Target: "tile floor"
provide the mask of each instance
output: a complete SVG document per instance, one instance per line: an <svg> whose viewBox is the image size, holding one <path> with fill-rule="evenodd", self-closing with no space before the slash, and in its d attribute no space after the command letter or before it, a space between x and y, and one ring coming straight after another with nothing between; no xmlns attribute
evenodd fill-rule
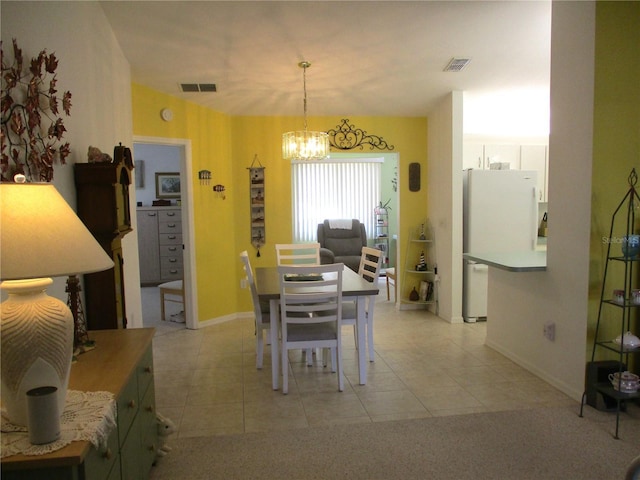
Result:
<svg viewBox="0 0 640 480"><path fill-rule="evenodd" d="M369 364L367 385L358 385L358 374L352 327L344 327L343 335L345 392L338 392L336 376L316 362L309 368L302 354L294 351L290 355L290 390L287 396L271 388L270 347L266 347L263 370L256 370L254 328L252 319L241 319L196 330L186 330L183 325L167 322L158 329L154 343L155 381L157 410L178 424L178 437L218 435L281 429L303 428L340 423L370 422L571 404L578 404L559 391L484 345L486 323L452 325L424 311L397 311L393 303L386 300L385 288L382 283L375 314L375 362ZM160 322L146 321L153 316L145 311L145 322L157 326ZM154 288L142 296L151 302Z"/></svg>

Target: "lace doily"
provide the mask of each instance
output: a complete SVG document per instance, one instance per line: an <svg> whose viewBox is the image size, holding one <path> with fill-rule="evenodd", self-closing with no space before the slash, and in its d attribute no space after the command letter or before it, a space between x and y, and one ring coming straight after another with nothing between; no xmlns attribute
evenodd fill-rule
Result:
<svg viewBox="0 0 640 480"><path fill-rule="evenodd" d="M60 422L61 434L59 439L48 444L40 445L33 445L29 442L27 427L11 424L6 416L6 412L2 408L1 429L1 458L17 454L32 455L41 455L53 452L62 448L73 441L89 441L97 449L105 445L109 435L116 425L116 408L113 394L109 392L87 392L68 390L65 407Z"/></svg>

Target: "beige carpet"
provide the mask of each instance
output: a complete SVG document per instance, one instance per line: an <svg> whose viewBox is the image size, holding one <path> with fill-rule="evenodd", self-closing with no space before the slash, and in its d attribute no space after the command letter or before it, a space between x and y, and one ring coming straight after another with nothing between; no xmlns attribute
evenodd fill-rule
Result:
<svg viewBox="0 0 640 480"><path fill-rule="evenodd" d="M413 420L350 425L227 436L169 439L172 450L166 457L160 459L151 474L151 480L186 479L430 479L511 479L521 480L572 479L615 480L623 479L627 467L640 452L640 408L632 404L621 419L619 440L614 439L615 416L586 407L584 418L578 416L578 408L550 408L440 417Z"/></svg>

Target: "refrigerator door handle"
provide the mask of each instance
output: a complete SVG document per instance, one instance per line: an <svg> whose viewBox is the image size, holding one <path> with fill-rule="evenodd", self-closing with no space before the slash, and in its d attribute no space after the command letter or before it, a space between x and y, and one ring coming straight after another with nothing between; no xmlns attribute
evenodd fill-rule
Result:
<svg viewBox="0 0 640 480"><path fill-rule="evenodd" d="M537 245L537 239L538 231L537 227L538 209L538 205L536 188L534 185L533 190L533 199L532 206L533 210L532 214L532 218L535 219L532 223L533 228L532 233L532 250L535 250Z"/></svg>
<svg viewBox="0 0 640 480"><path fill-rule="evenodd" d="M473 271L484 271L488 270L488 265L482 264L474 264L473 267Z"/></svg>

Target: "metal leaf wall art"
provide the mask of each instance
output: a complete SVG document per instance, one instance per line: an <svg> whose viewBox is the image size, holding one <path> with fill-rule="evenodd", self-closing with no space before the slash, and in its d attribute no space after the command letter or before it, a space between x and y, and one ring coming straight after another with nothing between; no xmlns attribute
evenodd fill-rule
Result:
<svg viewBox="0 0 640 480"><path fill-rule="evenodd" d="M388 144L381 136L373 135L369 135L364 129L356 128L354 124L349 124L349 119L342 119L341 123L336 126L336 128L328 131L330 145L335 148L342 150L348 150L358 148L363 151L365 145L368 145L370 150L378 149L381 150L393 150L394 146Z"/></svg>

